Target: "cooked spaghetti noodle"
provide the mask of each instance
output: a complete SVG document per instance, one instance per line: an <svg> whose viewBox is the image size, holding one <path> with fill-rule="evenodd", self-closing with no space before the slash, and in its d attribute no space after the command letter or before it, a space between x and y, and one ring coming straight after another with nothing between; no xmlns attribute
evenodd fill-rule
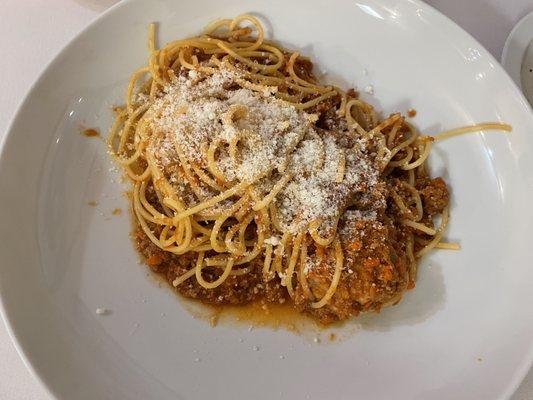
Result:
<svg viewBox="0 0 533 400"><path fill-rule="evenodd" d="M313 75L311 62L299 54L265 40L263 27L256 18L248 14L213 22L200 36L171 42L159 50L156 46L155 27L150 25L148 66L135 71L128 86L125 107L119 109L109 137L109 146L133 183L132 208L139 229L137 233L138 248L153 269L164 274L182 294L216 304L239 304L257 300L289 303L327 323L398 302L405 290L415 286L418 259L433 248L458 249L458 244L441 242L449 219L447 186L441 178L431 179L425 166L435 139L421 134L398 113L381 119L371 105L357 98L357 93L321 84ZM479 129L510 129L507 125L489 124L447 132L436 140Z"/></svg>

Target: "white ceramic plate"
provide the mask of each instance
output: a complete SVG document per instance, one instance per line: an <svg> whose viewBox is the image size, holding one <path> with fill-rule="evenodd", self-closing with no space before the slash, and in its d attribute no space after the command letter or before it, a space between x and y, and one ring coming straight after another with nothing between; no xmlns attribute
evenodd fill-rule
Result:
<svg viewBox="0 0 533 400"><path fill-rule="evenodd" d="M3 221L0 225L0 285L3 314L26 362L58 399L364 399L507 399L528 370L533 354L533 270L531 260L533 185L533 118L522 95L499 65L478 43L442 15L418 1L378 0L320 0L140 1L123 2L106 13L68 45L46 69L22 105L7 136L0 160L0 203ZM129 74L146 62L147 23L159 21L162 41L194 34L212 19L251 11L268 18L267 26L282 43L310 55L332 80L348 85L375 85L375 97L367 98L385 113L417 108L416 124L428 134L452 127L486 121L506 121L515 127L510 135L492 132L461 137L438 144L431 157L436 174L441 172L453 187L452 222L447 237L461 242L461 252L436 252L422 262L419 283L400 305L357 321L361 328L337 343L316 343L289 332L226 326L212 328L204 321L192 318L168 288L161 289L139 264L128 235L130 224L127 214L111 216L114 207L127 208L103 143L79 134L82 126L106 128L111 124L110 106L121 102ZM96 307L108 307L112 313L103 317L95 314ZM88 201L98 201L98 207L87 206Z"/></svg>
<svg viewBox="0 0 533 400"><path fill-rule="evenodd" d="M501 62L504 68L515 82L522 90L530 102L533 103L533 49L531 45L533 38L533 11L521 19L511 32L506 41L502 54Z"/></svg>

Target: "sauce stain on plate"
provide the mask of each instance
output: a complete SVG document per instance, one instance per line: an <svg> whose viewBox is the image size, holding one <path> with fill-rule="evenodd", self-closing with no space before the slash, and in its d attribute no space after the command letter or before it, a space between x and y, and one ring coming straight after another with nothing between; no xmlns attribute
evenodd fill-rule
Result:
<svg viewBox="0 0 533 400"><path fill-rule="evenodd" d="M87 137L98 137L100 136L99 132L96 129L90 128L82 131L82 134Z"/></svg>

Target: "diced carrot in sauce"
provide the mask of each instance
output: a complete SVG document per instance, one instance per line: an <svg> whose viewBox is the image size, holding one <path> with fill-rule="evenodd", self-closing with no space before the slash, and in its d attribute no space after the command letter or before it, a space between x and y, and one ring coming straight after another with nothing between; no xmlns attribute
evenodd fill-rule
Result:
<svg viewBox="0 0 533 400"><path fill-rule="evenodd" d="M156 266L162 263L163 259L162 258L159 254L155 254L151 256L146 260L146 261L149 266Z"/></svg>
<svg viewBox="0 0 533 400"><path fill-rule="evenodd" d="M385 265L384 267L383 265L380 275L380 279L384 281L390 281L393 279L393 275L392 268L390 265Z"/></svg>
<svg viewBox="0 0 533 400"><path fill-rule="evenodd" d="M369 258L363 262L363 265L364 267L369 269L377 267L380 263L379 259L377 258Z"/></svg>
<svg viewBox="0 0 533 400"><path fill-rule="evenodd" d="M349 246L350 249L357 251L361 249L362 245L361 241L357 241L359 240L352 242Z"/></svg>

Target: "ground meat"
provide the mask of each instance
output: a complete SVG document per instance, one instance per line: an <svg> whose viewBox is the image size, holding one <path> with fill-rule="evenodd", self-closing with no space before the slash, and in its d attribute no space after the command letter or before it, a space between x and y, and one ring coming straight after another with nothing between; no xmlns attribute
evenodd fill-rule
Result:
<svg viewBox="0 0 533 400"><path fill-rule="evenodd" d="M179 293L186 297L197 299L209 304L243 304L264 298L268 301L282 303L286 298L286 290L281 286L279 278L264 284L261 270L261 261L257 260L248 265L239 266L238 268L251 267L251 271L242 275L230 275L219 287L212 289L206 289L201 286L194 277L187 280L176 288ZM138 250L151 270L163 276L173 288L172 281L194 267L196 260L190 252L179 256L162 250L151 242L141 229L135 233L135 241ZM213 281L220 276L220 269L211 267L202 269L202 275L206 281Z"/></svg>
<svg viewBox="0 0 533 400"><path fill-rule="evenodd" d="M318 114L319 118L315 125L318 127L327 130L343 131L346 127L346 123L345 119L340 117L337 113L338 106L340 105L341 99L340 95L336 95L325 100L321 102L315 106L310 108L308 112L314 114Z"/></svg>
<svg viewBox="0 0 533 400"><path fill-rule="evenodd" d="M394 138L391 143L388 143L388 149L392 149L401 143L406 140L406 138L410 137L411 134L407 127L408 126L402 125L398 130ZM394 128L391 126L387 127L384 131L385 136L386 135ZM401 150L399 154L398 154L398 158L400 158L399 156L404 156L405 154L405 150Z"/></svg>
<svg viewBox="0 0 533 400"><path fill-rule="evenodd" d="M347 97L350 99L357 99L359 97L359 93L353 88L350 88L346 93Z"/></svg>
<svg viewBox="0 0 533 400"><path fill-rule="evenodd" d="M264 299L269 302L276 303L284 303L288 298L288 294L286 289L281 285L281 281L278 277L265 283L264 294Z"/></svg>
<svg viewBox="0 0 533 400"><path fill-rule="evenodd" d="M386 200L389 196L389 189L384 181L383 183L379 183L374 186L374 190L370 191L362 191L354 194L351 204L349 204L348 210L352 209L357 210L362 210L375 209L377 220L381 220L386 215L384 215L387 210L387 204Z"/></svg>
<svg viewBox="0 0 533 400"><path fill-rule="evenodd" d="M263 258L259 257L250 264L238 266L238 268L250 267L250 272L242 275L231 275L216 289L204 289L193 276L175 289L186 297L197 299L208 304L244 304L257 301L288 304L326 324L356 316L361 312L378 311L385 306L399 302L403 293L415 285L409 271L409 262L406 252L407 235L413 233L411 229L395 222L400 216L397 210L385 201L389 196L389 187L393 181L375 187L373 191L356 194L347 211L362 212L370 205L383 204L376 212L376 220L356 220L354 226L347 231L347 223L343 216L338 226L344 254L344 264L339 283L333 296L326 305L318 309L312 307L313 302L323 297L330 286L335 268L333 249L327 250L322 262L313 263L306 276L309 287L316 299L308 299L296 275L293 281L295 297L291 300L279 277L265 282L262 275ZM194 253L187 253L179 256L160 249L150 241L140 228L135 235L137 248L151 269L165 278L171 286L175 279L194 267L196 260ZM440 212L448 203L448 193L446 185L442 179L419 178L415 185L421 193L425 211L424 217L420 222L429 227L433 226L432 215ZM221 269L207 266L201 273L205 280L212 281L220 277ZM309 257L316 257L320 250L318 245L310 244L308 250ZM148 198L155 202L155 194L148 190ZM154 226L155 235L159 234L158 228Z"/></svg>
<svg viewBox="0 0 533 400"><path fill-rule="evenodd" d="M193 48L191 54L196 56L199 62L203 62L209 60L211 57L211 55L204 52L197 48Z"/></svg>
<svg viewBox="0 0 533 400"><path fill-rule="evenodd" d="M307 298L298 280L294 279L295 289L294 306L300 311L311 315L325 324L355 316L362 312L373 310L378 311L384 306L399 301L408 284L408 264L405 253L403 233L396 230L392 224L384 224L374 221L358 221L354 235L341 237L345 256L342 274L336 292L326 306L316 309L310 307L313 301ZM205 289L192 277L178 286L176 290L185 297L197 299L208 304L244 304L254 301L264 301L274 303L292 303L285 288L278 277L267 282L263 281L261 270L262 260L257 260L250 265L251 271L244 275L228 277L225 282L215 289ZM134 234L137 248L151 269L165 278L171 286L175 278L192 269L196 260L190 253L178 256L161 250L150 241L141 229ZM334 260L331 254L326 254L324 261L313 267L307 274L308 285L317 299L321 298L326 292L330 285L334 270ZM213 281L221 274L219 269L206 268L201 272L206 281ZM308 250L312 256L318 249L312 247Z"/></svg>
<svg viewBox="0 0 533 400"><path fill-rule="evenodd" d="M232 91L237 90L241 88L239 84L235 82L227 82L223 83L223 88L226 90L230 90Z"/></svg>
<svg viewBox="0 0 533 400"><path fill-rule="evenodd" d="M293 69L297 76L305 80L310 82L314 82L315 78L313 72L312 73L313 67L313 63L308 59L300 56L295 61ZM292 53L285 53L285 65L287 65Z"/></svg>
<svg viewBox="0 0 533 400"><path fill-rule="evenodd" d="M193 250L180 256L161 249L153 243L139 227L135 233L136 246L143 259L152 271L160 275L181 295L214 305L240 305L253 302L263 305L283 303L311 316L325 324L356 316L362 312L379 311L382 307L399 302L404 292L414 286L416 267L411 250L415 253L433 238L407 223L418 211L407 183L416 176L415 188L419 191L425 213L416 221L430 228L434 228L433 217L442 212L449 202L449 192L442 178L430 179L423 166L411 171L384 165L378 157L384 139L390 151L413 134L407 124L389 126L380 131L362 135L350 127L344 115L339 115L340 105L360 96L352 87L344 94L336 94L305 110L308 114L316 114L315 131L322 138L332 138L344 151L353 148L364 153L360 170L372 169L379 178L357 183L358 191L343 199L337 231L343 252L343 263L339 282L333 295L322 308L313 308L313 304L323 298L330 287L336 267L335 246L323 247L315 243L306 231L305 238L308 259L304 269L308 289L302 286L300 258L296 258L296 270L292 277L293 297L289 296L285 281L279 275L286 276L292 253L296 255L294 239L286 243L285 255L279 246L274 249L276 261L282 255L281 269L267 279L263 275L264 253L263 248L254 260L247 264L237 265L221 285L210 290L200 285L194 275L174 288L173 281L196 267L197 255ZM182 201L189 206L216 195L210 186L195 176L183 179L188 174L180 156L162 147L162 154L155 154L156 164L169 155L169 159L161 163L162 171ZM293 77L277 87L277 96L305 103L321 96L325 91L298 90L301 82ZM378 124L377 117L365 107L351 107L351 116L365 131L370 131ZM322 85L313 75L313 62L300 55L294 62L294 74L311 84ZM169 210L159 203L164 194L158 196L153 187L154 175L146 190L147 201L161 214ZM204 63L213 55L193 46L183 48L185 59ZM340 183L336 179L320 186L325 193L319 201L327 204L332 202ZM202 278L212 283L221 276L223 268L207 266L202 269ZM275 78L289 77L288 62L294 52L284 51L284 63L274 74ZM237 69L262 75L258 64L255 68L230 56L229 60ZM277 62L277 58L251 52L251 61L267 65ZM241 238L246 242L254 241L258 226L251 222ZM270 235L270 245L274 245L284 233L282 229L267 228L265 234ZM416 142L394 154L394 161L400 160L416 148ZM131 165L135 173L142 174L148 165L142 156L139 161ZM228 40L249 40L242 37L251 34L251 28L242 28ZM222 84L222 90L233 91L242 88L242 82L231 81ZM156 237L161 233L162 227L148 220L147 224ZM187 68L178 66L175 72L183 77L193 76ZM256 199L249 199L241 207L246 216ZM218 255L215 250L205 250L205 259ZM202 161L198 167L209 174L213 172ZM212 221L197 220L202 227L212 226ZM273 81L253 78L253 83L265 84ZM272 136L278 140L283 134L280 127ZM199 72L193 80L207 79L207 75ZM164 133L154 129L152 138L162 137ZM246 273L234 275L236 271L246 268ZM196 197L194 189L201 191L203 196ZM216 150L221 154L227 150L221 146ZM278 116L272 115L270 122L276 122ZM406 210L398 199L396 194L403 200ZM390 134L395 129L394 137Z"/></svg>
<svg viewBox="0 0 533 400"><path fill-rule="evenodd" d="M341 102L341 96L339 95L327 99L316 106L311 108L309 112L319 114L319 119L316 124L319 128L327 130L333 130L342 132L347 130L346 120L344 117L340 117L337 112ZM349 99L358 97L358 93L352 88L346 92L347 98Z"/></svg>
<svg viewBox="0 0 533 400"><path fill-rule="evenodd" d="M296 286L295 304L299 310L309 313L325 324L355 316L364 311L374 310L378 311L383 306L399 301L409 282L408 265L405 249L401 244L401 232L394 229L392 225L388 226L374 221L358 221L356 230L352 236L343 238L342 242L345 254L344 267L337 289L330 301L324 307L317 309L311 307L312 301L306 297L301 285ZM328 259L312 268L307 275L308 285L315 296L320 299L326 292L330 285L334 270L334 262L331 254Z"/></svg>
<svg viewBox="0 0 533 400"><path fill-rule="evenodd" d="M340 280L333 296L324 307L316 309L311 305L324 296L331 284L335 268L334 249L327 250L313 243L308 244L308 256L315 259L306 272L307 285L315 297L309 299L296 273L293 280L294 298L289 297L287 289L278 276L266 282L262 274L263 258L259 256L249 264L236 266L235 269L249 268L249 272L241 275L231 275L217 288L205 289L192 277L174 288L183 296L196 299L208 304L245 304L251 302L286 303L326 324L351 317L367 311L379 311L382 307L399 302L404 291L414 286L414 275L407 254L406 244L417 232L399 222L405 217L391 199L390 193L393 188L403 198L409 198L410 194L399 184L399 180L406 181L408 172L396 168L371 189L363 186L348 203L338 226L344 255L343 267ZM179 256L162 250L152 243L140 228L135 235L137 248L151 270L163 276L173 288L172 282L195 266L197 256L192 252ZM340 117L337 112L342 100L340 94L325 100L306 111L319 115L315 130L323 137L331 134L342 147L351 148L356 144L353 133L349 131L344 117ZM420 193L424 208L424 215L419 222L429 227L434 227L432 217L442 211L449 201L449 194L445 182L440 178L418 177L415 186ZM308 60L299 56L294 65L295 73L303 79L314 83L313 64ZM353 221L354 227L348 230L345 215L351 212L363 214L369 210L374 214L370 220L360 219ZM218 279L222 270L216 267L205 267L202 271L203 278L210 282ZM358 115L356 111L354 117L364 129L370 130L375 124L364 115ZM164 212L153 189L149 186L147 192L148 201L156 207L159 212ZM402 126L388 147L392 148L405 139L407 128ZM358 94L353 88L346 93L348 99L357 98ZM280 86L280 90L290 95L296 94L288 86ZM236 82L223 87L227 90L235 90L240 87ZM319 94L311 94L304 98L304 102L316 98ZM160 233L160 226L150 226L156 236ZM206 258L214 256L215 251L207 251ZM288 52L285 56L286 63L290 56ZM407 204L415 213L414 205ZM183 69L180 73L189 73ZM187 194L184 189L182 196Z"/></svg>
<svg viewBox="0 0 533 400"><path fill-rule="evenodd" d="M437 214L442 213L443 209L449 204L449 192L446 183L442 178L438 177L439 178L429 179L425 178L417 183L417 188L419 191L422 198L424 208L424 212L431 216Z"/></svg>

